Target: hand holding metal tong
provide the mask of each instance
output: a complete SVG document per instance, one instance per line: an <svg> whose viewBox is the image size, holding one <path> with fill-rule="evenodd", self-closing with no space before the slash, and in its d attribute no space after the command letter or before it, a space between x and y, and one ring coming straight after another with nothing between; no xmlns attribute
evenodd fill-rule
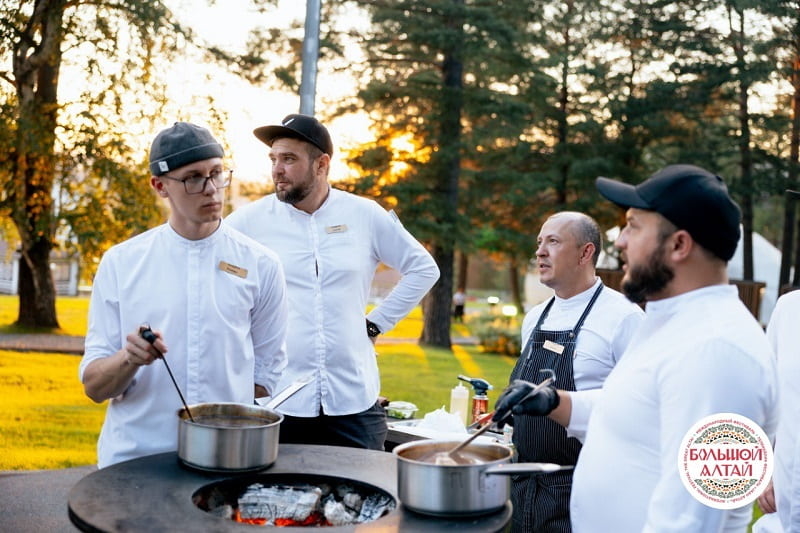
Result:
<svg viewBox="0 0 800 533"><path fill-rule="evenodd" d="M492 419L497 425L501 429L512 414L524 414L538 416L545 416L558 406L560 400L557 392L553 386L555 382L555 372L551 369L543 369L539 371L551 375L537 385L524 380L514 380L504 391L498 399L496 403L495 413ZM535 397L535 401L528 401Z"/></svg>

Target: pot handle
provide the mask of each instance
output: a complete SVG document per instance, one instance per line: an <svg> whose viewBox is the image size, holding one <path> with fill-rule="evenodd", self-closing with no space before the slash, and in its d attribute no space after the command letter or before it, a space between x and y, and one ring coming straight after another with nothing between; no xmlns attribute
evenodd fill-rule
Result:
<svg viewBox="0 0 800 533"><path fill-rule="evenodd" d="M296 380L291 384L276 395L269 397L256 399L256 403L269 409L274 409L279 405L306 385L311 382L314 376L312 373Z"/></svg>
<svg viewBox="0 0 800 533"><path fill-rule="evenodd" d="M481 472L486 475L506 475L527 474L531 475L536 474L544 474L553 472L573 469L574 467L570 465L564 466L551 463L505 463L488 467Z"/></svg>

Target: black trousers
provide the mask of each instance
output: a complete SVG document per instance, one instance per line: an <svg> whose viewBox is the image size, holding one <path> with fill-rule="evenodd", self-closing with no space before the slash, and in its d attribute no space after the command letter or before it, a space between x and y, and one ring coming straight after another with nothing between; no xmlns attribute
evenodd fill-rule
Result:
<svg viewBox="0 0 800 533"><path fill-rule="evenodd" d="M284 415L284 420L280 426L280 442L290 444L318 444L370 449L383 451L388 430L384 408L377 403L363 412L349 415L335 416L324 415L320 410L320 415L316 417L297 417Z"/></svg>

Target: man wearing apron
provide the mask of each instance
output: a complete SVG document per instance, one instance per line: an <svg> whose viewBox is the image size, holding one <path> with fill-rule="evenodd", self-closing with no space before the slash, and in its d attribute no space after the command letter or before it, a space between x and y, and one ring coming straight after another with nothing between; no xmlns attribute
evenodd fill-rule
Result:
<svg viewBox="0 0 800 533"><path fill-rule="evenodd" d="M539 371L548 367L556 373L555 388L574 391L600 388L605 378L619 359L628 342L643 316L641 308L627 300L622 294L603 285L594 271L601 247L600 229L592 218L578 212L562 212L549 217L542 227L537 240L536 258L541 282L554 290L555 296L530 310L523 321L522 338L527 340L510 379L538 383L549 376ZM545 475L512 476L513 532L570 532L569 504L573 471L568 470ZM581 445L578 440L567 436L564 428L547 417L519 415L513 418L514 431L513 442L518 452L520 462L544 462L575 466Z"/></svg>

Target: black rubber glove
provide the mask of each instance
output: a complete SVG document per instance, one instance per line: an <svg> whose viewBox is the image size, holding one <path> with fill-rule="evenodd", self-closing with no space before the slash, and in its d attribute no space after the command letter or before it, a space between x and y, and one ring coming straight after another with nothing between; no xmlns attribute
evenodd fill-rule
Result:
<svg viewBox="0 0 800 533"><path fill-rule="evenodd" d="M532 397L524 399L533 389L536 385L524 380L514 380L503 392L495 404L495 413L492 419L500 429L511 417L505 418L508 414L521 415L546 416L559 405L560 398L554 384L550 384L542 388Z"/></svg>

